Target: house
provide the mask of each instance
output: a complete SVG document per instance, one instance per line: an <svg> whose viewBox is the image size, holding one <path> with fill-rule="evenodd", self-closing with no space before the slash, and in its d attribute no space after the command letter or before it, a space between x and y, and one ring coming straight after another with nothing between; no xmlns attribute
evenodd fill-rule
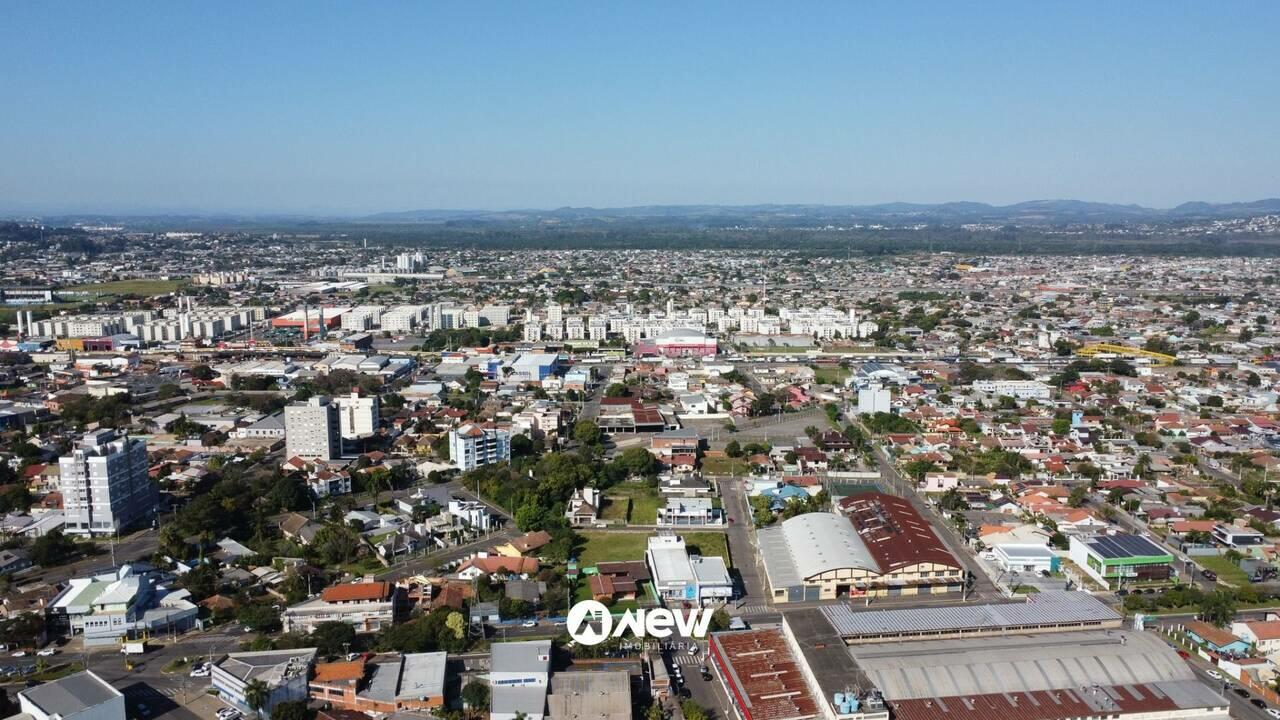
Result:
<svg viewBox="0 0 1280 720"><path fill-rule="evenodd" d="M494 549L498 554L510 557L518 557L533 553L551 542L552 538L546 531L533 531L520 536L506 543L498 545Z"/></svg>
<svg viewBox="0 0 1280 720"><path fill-rule="evenodd" d="M357 633L373 633L396 622L401 608L400 592L391 582L380 581L342 584L325 588L319 597L310 599L286 608L282 615L285 632L310 633L321 623L339 621L351 625Z"/></svg>
<svg viewBox="0 0 1280 720"><path fill-rule="evenodd" d="M507 580L504 586L504 594L508 599L521 601L533 606L539 605L547 587L545 582L539 581L519 579Z"/></svg>
<svg viewBox="0 0 1280 720"><path fill-rule="evenodd" d="M596 488L588 486L577 490L566 504L565 516L571 525L578 526L592 525L597 522L601 499L601 494Z"/></svg>
<svg viewBox="0 0 1280 720"><path fill-rule="evenodd" d="M494 602L478 602L471 605L469 613L469 621L473 624L498 624L501 620L498 604Z"/></svg>
<svg viewBox="0 0 1280 720"><path fill-rule="evenodd" d="M636 561L600 562L596 567L597 572L589 577L589 584L593 599L600 601L633 600L644 593L640 583L650 581L651 577L644 562Z"/></svg>
<svg viewBox="0 0 1280 720"><path fill-rule="evenodd" d="M361 659L352 661L318 664L309 685L310 699L333 707L328 712L357 712L360 719L367 720L367 713L382 715L399 711L424 712L444 705L446 652L385 655L372 662ZM349 720L339 717L334 720Z"/></svg>
<svg viewBox="0 0 1280 720"><path fill-rule="evenodd" d="M1249 653L1250 646L1249 642L1236 636L1227 630L1221 629L1202 621L1193 620L1185 623L1185 631L1188 636L1195 644L1204 646L1209 651L1226 655L1244 655Z"/></svg>
<svg viewBox="0 0 1280 720"><path fill-rule="evenodd" d="M498 556L476 557L468 559L460 565L457 575L460 579L469 580L489 575L526 576L532 575L537 573L539 566L537 559L519 556L514 557L500 555Z"/></svg>
<svg viewBox="0 0 1280 720"><path fill-rule="evenodd" d="M1230 628L1232 634L1250 644L1255 652L1264 655L1270 655L1280 650L1280 621L1276 620L1239 622L1233 622Z"/></svg>
<svg viewBox="0 0 1280 720"><path fill-rule="evenodd" d="M722 509L714 506L714 502L711 498L667 497L663 507L658 510L657 517L657 526L685 526L718 525L724 523L724 514Z"/></svg>
<svg viewBox="0 0 1280 720"><path fill-rule="evenodd" d="M322 525L314 522L299 513L288 513L279 520L279 526L283 536L302 545L307 545L312 541Z"/></svg>

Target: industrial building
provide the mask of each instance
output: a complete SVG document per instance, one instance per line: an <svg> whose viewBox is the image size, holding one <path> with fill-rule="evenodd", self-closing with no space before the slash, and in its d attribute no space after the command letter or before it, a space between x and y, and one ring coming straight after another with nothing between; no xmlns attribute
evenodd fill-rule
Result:
<svg viewBox="0 0 1280 720"><path fill-rule="evenodd" d="M552 650L550 640L535 640L531 641L495 643L492 647L489 678L491 687L491 705L490 720L515 720L521 716L527 720L542 720L546 710Z"/></svg>
<svg viewBox="0 0 1280 720"><path fill-rule="evenodd" d="M855 611L844 605L825 606L818 610L830 624L836 634L849 644L931 638L961 638L1034 633L1039 634L1080 630L1120 628L1123 617L1092 595L1081 592L1042 592L1028 596L1026 601L984 605L946 606L923 609L867 610Z"/></svg>
<svg viewBox="0 0 1280 720"><path fill-rule="evenodd" d="M880 692L898 720L987 720L994 718L1045 720L1094 717L1121 720L1128 718L1229 718L1229 701L1196 678L1193 669L1155 634L1122 630L1094 631L1047 635L1019 635L989 638L980 643L957 639L863 645L849 649L856 663Z"/></svg>
<svg viewBox="0 0 1280 720"><path fill-rule="evenodd" d="M757 532L758 545L773 602L791 602L857 596L890 596L958 592L966 581L963 568L910 503L903 499L879 493L867 493L845 498L841 503L842 513L806 513Z"/></svg>
<svg viewBox="0 0 1280 720"><path fill-rule="evenodd" d="M1194 670L1155 634L1123 630L1122 616L1085 592L1046 592L1021 602L980 606L950 606L857 612L846 606L829 606L788 612L780 629L793 654L804 659L799 664L828 720L878 717L908 720L1078 720L1088 718L1148 720L1183 718L1214 720L1227 717L1228 701L1194 676Z"/></svg>
<svg viewBox="0 0 1280 720"><path fill-rule="evenodd" d="M362 657L353 660L318 664L308 684L311 700L328 704L336 708L366 713L385 714L401 711L427 711L444 705L447 654L443 652L395 654L381 656L374 662L368 662Z"/></svg>
<svg viewBox="0 0 1280 720"><path fill-rule="evenodd" d="M1071 560L1093 579L1108 589L1118 587L1125 583L1166 581L1172 576L1173 555L1145 538L1125 534L1085 537L1071 535L1069 542L1069 555Z"/></svg>
<svg viewBox="0 0 1280 720"><path fill-rule="evenodd" d="M824 716L813 689L807 680L802 658L794 655L782 630L777 627L711 634L707 654L722 679L742 720L803 720Z"/></svg>
<svg viewBox="0 0 1280 720"><path fill-rule="evenodd" d="M547 720L633 720L630 674L624 670L602 670L596 671L560 672L551 677L550 692L547 698Z"/></svg>

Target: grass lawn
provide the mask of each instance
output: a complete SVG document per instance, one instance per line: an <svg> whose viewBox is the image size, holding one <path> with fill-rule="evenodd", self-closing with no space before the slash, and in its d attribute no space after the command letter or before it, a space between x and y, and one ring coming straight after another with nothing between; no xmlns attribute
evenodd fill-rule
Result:
<svg viewBox="0 0 1280 720"><path fill-rule="evenodd" d="M1225 557L1219 556L1194 557L1196 562L1205 568L1216 573L1219 581L1242 587L1249 584L1249 579L1246 573Z"/></svg>
<svg viewBox="0 0 1280 720"><path fill-rule="evenodd" d="M819 366L815 368L815 381L822 384L841 385L850 376L850 371L846 368L839 366Z"/></svg>
<svg viewBox="0 0 1280 720"><path fill-rule="evenodd" d="M578 532L584 542L578 557L579 568L591 567L600 562L643 559L649 534L634 532L582 531ZM691 553L706 556L718 556L724 558L728 566L732 567L725 533L705 532L679 532L690 549Z"/></svg>
<svg viewBox="0 0 1280 720"><path fill-rule="evenodd" d="M129 295L152 296L170 293L188 284L184 280L158 280L137 279L85 284L64 288L71 292L99 293L105 295Z"/></svg>
<svg viewBox="0 0 1280 720"><path fill-rule="evenodd" d="M631 483L623 483L605 491L607 503L603 513L604 520L624 520L632 524L650 525L655 524L658 510L663 503L661 495L656 489L641 484Z"/></svg>
<svg viewBox="0 0 1280 720"><path fill-rule="evenodd" d="M648 534L636 532L580 531L578 534L583 538L584 544L578 557L579 567L591 567L600 562L609 561L643 560Z"/></svg>
<svg viewBox="0 0 1280 720"><path fill-rule="evenodd" d="M728 547L726 534L717 532L686 532L681 534L690 550L691 554L696 554L704 556L718 556L724 559L728 567L733 567Z"/></svg>
<svg viewBox="0 0 1280 720"><path fill-rule="evenodd" d="M702 460L702 473L709 475L744 475L749 474L750 469L746 461L740 458L718 457L709 457Z"/></svg>

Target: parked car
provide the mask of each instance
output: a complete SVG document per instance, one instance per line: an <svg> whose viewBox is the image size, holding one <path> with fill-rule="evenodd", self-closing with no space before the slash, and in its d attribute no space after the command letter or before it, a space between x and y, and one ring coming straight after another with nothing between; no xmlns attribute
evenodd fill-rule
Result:
<svg viewBox="0 0 1280 720"><path fill-rule="evenodd" d="M55 655L58 651L54 648L46 648L40 650L35 653L39 656L47 657Z"/></svg>
<svg viewBox="0 0 1280 720"><path fill-rule="evenodd" d="M1273 708L1269 708L1265 711L1268 716L1275 718L1280 718L1280 710L1278 710Z"/></svg>
<svg viewBox="0 0 1280 720"><path fill-rule="evenodd" d="M1266 702L1258 698L1252 698L1250 701L1251 704L1260 709L1266 709Z"/></svg>
<svg viewBox="0 0 1280 720"><path fill-rule="evenodd" d="M1220 680L1224 677L1219 671L1211 669L1205 671L1207 676L1216 680Z"/></svg>
<svg viewBox="0 0 1280 720"><path fill-rule="evenodd" d="M1239 687L1232 688L1232 692L1242 699L1248 699L1250 696L1248 692L1244 689Z"/></svg>
<svg viewBox="0 0 1280 720"><path fill-rule="evenodd" d="M528 628L532 628L537 626L537 620L528 620L522 623L522 627Z"/></svg>
<svg viewBox="0 0 1280 720"><path fill-rule="evenodd" d="M1202 571L1202 576L1206 579L1213 581L1217 581L1217 575L1214 571L1206 569Z"/></svg>
<svg viewBox="0 0 1280 720"><path fill-rule="evenodd" d="M27 655L27 651L20 650L13 653L12 657L24 657Z"/></svg>

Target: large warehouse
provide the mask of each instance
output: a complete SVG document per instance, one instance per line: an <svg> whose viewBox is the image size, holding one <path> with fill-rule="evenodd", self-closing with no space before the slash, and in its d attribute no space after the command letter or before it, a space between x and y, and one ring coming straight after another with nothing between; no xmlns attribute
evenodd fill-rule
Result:
<svg viewBox="0 0 1280 720"><path fill-rule="evenodd" d="M1015 718L1019 720L1056 720L1064 718L1228 718L1229 702L1195 677L1193 669L1155 634L1117 630L1096 630L1057 634L990 637L977 644L968 638L861 645L850 648L856 663L880 691L898 720L988 720L992 718Z"/></svg>
<svg viewBox="0 0 1280 720"><path fill-rule="evenodd" d="M774 603L861 596L897 596L961 591L964 580L964 569L908 501L881 493L867 493L845 498L840 504L843 513L810 513L796 516L758 533L758 543Z"/></svg>
<svg viewBox="0 0 1280 720"><path fill-rule="evenodd" d="M1227 719L1228 701L1195 675L1195 671L1156 634L1122 629L1122 616L1096 598L1081 592L1045 592L1023 601L977 606L956 605L861 612L842 604L786 612L782 632L826 718L853 718L835 706L840 699L881 699L896 720L1079 720L1104 717L1108 720Z"/></svg>

